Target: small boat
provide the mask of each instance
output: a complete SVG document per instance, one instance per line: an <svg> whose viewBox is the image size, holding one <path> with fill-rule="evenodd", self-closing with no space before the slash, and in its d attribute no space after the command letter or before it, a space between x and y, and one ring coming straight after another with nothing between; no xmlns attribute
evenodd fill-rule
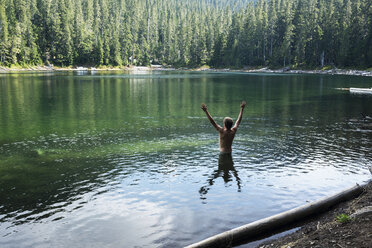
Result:
<svg viewBox="0 0 372 248"><path fill-rule="evenodd" d="M366 94L372 94L372 88L351 88L349 89L350 93Z"/></svg>

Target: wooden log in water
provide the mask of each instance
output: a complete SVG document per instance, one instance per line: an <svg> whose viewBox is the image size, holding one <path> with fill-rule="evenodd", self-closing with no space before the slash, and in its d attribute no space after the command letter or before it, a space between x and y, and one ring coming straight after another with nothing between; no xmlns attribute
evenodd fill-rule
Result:
<svg viewBox="0 0 372 248"><path fill-rule="evenodd" d="M367 94L372 94L372 88L351 88L349 89L351 93Z"/></svg>
<svg viewBox="0 0 372 248"><path fill-rule="evenodd" d="M364 186L357 185L334 195L326 197L314 202L295 208L279 214L256 221L248 224L222 233L211 237L197 243L187 246L187 248L221 247L230 247L258 239L256 237L264 236L293 223L302 221L309 216L323 212L335 205L343 201L358 197L363 190Z"/></svg>

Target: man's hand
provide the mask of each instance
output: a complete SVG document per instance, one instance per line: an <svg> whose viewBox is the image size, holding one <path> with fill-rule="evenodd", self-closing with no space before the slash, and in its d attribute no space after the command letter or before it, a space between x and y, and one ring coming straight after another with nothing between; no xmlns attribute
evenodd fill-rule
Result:
<svg viewBox="0 0 372 248"><path fill-rule="evenodd" d="M241 106L242 109L244 109L246 105L246 101L242 101Z"/></svg>
<svg viewBox="0 0 372 248"><path fill-rule="evenodd" d="M201 108L204 112L208 112L206 111L208 110L206 105L203 103L202 102Z"/></svg>

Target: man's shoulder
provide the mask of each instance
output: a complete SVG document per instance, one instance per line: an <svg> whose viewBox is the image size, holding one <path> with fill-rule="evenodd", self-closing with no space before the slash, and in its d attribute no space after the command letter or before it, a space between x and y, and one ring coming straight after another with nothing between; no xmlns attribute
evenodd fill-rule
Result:
<svg viewBox="0 0 372 248"><path fill-rule="evenodd" d="M233 128L228 130L223 128L219 131L222 133L227 134L234 134L235 133L237 129L233 129Z"/></svg>

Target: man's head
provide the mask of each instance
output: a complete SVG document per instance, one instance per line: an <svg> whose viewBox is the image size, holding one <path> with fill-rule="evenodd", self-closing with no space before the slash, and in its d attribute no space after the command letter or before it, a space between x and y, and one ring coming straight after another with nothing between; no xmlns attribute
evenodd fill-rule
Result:
<svg viewBox="0 0 372 248"><path fill-rule="evenodd" d="M225 127L229 130L231 129L233 125L233 121L232 118L228 117L225 117L223 122Z"/></svg>

